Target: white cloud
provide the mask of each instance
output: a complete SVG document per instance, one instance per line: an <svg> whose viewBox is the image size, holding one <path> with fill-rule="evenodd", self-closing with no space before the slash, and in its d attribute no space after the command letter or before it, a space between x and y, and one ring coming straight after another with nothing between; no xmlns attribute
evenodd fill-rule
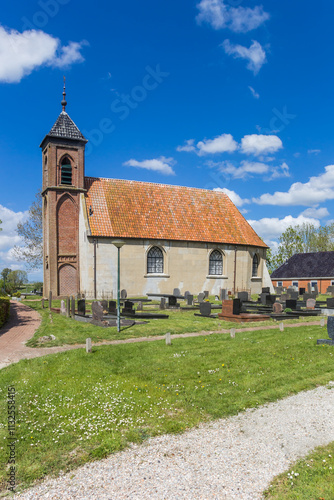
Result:
<svg viewBox="0 0 334 500"><path fill-rule="evenodd" d="M0 226L3 229L0 233L0 270L6 267L13 269L21 269L25 266L21 263L19 263L13 254L13 247L16 245L20 246L23 242L16 232L17 224L23 221L28 215L28 211L22 212L15 212L1 205L0 206L0 219L3 223Z"/></svg>
<svg viewBox="0 0 334 500"><path fill-rule="evenodd" d="M60 40L39 30L28 30L21 33L15 30L7 30L0 25L0 82L12 83L21 81L24 76L28 75L35 69L43 65L59 67L64 67L76 62L80 62L84 60L80 52L81 46L88 42L77 43L72 41L68 46L61 46Z"/></svg>
<svg viewBox="0 0 334 500"><path fill-rule="evenodd" d="M231 162L226 161L213 165L217 166L219 171L230 175L234 178L239 179L244 179L254 175L255 174L264 174L269 172L269 166L263 163L258 162L254 162L242 161L239 167L234 166Z"/></svg>
<svg viewBox="0 0 334 500"><path fill-rule="evenodd" d="M251 202L247 199L242 199L235 191L227 189L228 188L214 188L213 191L225 193L230 199L237 207L241 207L245 204L249 204Z"/></svg>
<svg viewBox="0 0 334 500"><path fill-rule="evenodd" d="M254 40L249 48L236 44L232 44L227 38L221 45L227 55L231 55L235 58L239 58L244 59L248 62L246 67L256 75L260 70L263 65L267 62L266 57L266 53L260 43Z"/></svg>
<svg viewBox="0 0 334 500"><path fill-rule="evenodd" d="M280 192L278 191L273 194L266 193L257 198L253 198L253 202L262 205L268 205L291 206L295 205L306 206L315 206L328 200L334 199L334 165L325 166L325 172L317 176L311 177L307 183L296 182L291 185L290 189L286 192Z"/></svg>
<svg viewBox="0 0 334 500"><path fill-rule="evenodd" d="M308 208L300 214L306 217L311 217L319 219L325 218L325 217L329 216L329 212L327 208L323 207L319 208Z"/></svg>
<svg viewBox="0 0 334 500"><path fill-rule="evenodd" d="M178 152L192 152L196 151L196 148L194 144L195 142L194 138L189 140L185 141L185 144L183 146L179 146L176 148Z"/></svg>
<svg viewBox="0 0 334 500"><path fill-rule="evenodd" d="M238 145L231 134L223 134L213 139L205 140L198 142L197 145L198 150L197 153L200 156L207 154L212 154L228 152L230 153L235 151L238 147Z"/></svg>
<svg viewBox="0 0 334 500"><path fill-rule="evenodd" d="M310 149L306 152L309 154L313 154L317 155L317 154L321 153L321 150L319 149Z"/></svg>
<svg viewBox="0 0 334 500"><path fill-rule="evenodd" d="M282 177L290 177L290 175L289 166L285 163L287 162L283 162L281 166L277 167L273 167L271 168L272 172L272 174L267 180L271 181Z"/></svg>
<svg viewBox="0 0 334 500"><path fill-rule="evenodd" d="M253 134L244 136L241 141L241 151L246 154L252 154L256 156L263 154L270 154L274 153L283 148L283 145L281 139L275 135L261 135Z"/></svg>
<svg viewBox="0 0 334 500"><path fill-rule="evenodd" d="M129 161L123 163L124 166L128 166L135 167L158 172L164 175L175 175L175 173L171 166L175 164L174 158L167 158L162 156L162 157L156 159L152 159L148 160L138 161L134 159L130 159Z"/></svg>
<svg viewBox="0 0 334 500"><path fill-rule="evenodd" d="M207 22L215 29L228 28L233 31L246 33L257 28L266 21L270 17L268 13L264 12L262 6L256 6L255 8L233 7L226 5L224 0L201 0L197 7L199 9L199 13L196 18L198 23Z"/></svg>
<svg viewBox="0 0 334 500"><path fill-rule="evenodd" d="M300 225L304 223L312 224L316 227L320 227L320 223L318 219L310 217L307 217L302 214L301 213L298 217L294 217L290 215L287 216L282 219L276 218L263 218L259 220L248 220L248 222L259 236L266 241L277 238L290 226L295 226Z"/></svg>
<svg viewBox="0 0 334 500"><path fill-rule="evenodd" d="M255 99L259 99L260 97L260 95L256 92L254 88L250 86L248 86L248 87L252 94Z"/></svg>

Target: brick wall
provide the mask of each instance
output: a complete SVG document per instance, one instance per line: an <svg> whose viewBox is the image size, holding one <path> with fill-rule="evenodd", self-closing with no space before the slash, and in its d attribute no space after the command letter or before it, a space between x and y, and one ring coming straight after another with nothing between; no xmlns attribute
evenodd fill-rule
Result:
<svg viewBox="0 0 334 500"><path fill-rule="evenodd" d="M67 264L60 267L59 272L59 295L64 296L75 295L77 292L77 270L72 266Z"/></svg>

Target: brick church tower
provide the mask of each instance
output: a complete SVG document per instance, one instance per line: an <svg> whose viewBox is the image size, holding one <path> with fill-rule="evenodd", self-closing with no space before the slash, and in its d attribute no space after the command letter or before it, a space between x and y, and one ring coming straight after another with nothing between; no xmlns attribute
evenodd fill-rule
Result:
<svg viewBox="0 0 334 500"><path fill-rule="evenodd" d="M61 103L62 111L49 133L45 137L41 143L43 164L43 185L42 189L43 205L43 239L44 243L43 254L44 290L46 296L51 290L54 296L64 296L77 294L80 290L79 255L79 219L80 197L85 191L84 187L85 163L85 146L87 141L65 110L67 103L64 83L63 99Z"/></svg>

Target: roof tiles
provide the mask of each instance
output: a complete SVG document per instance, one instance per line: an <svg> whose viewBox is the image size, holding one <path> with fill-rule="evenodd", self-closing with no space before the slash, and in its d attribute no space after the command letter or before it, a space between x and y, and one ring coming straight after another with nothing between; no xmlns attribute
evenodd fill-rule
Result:
<svg viewBox="0 0 334 500"><path fill-rule="evenodd" d="M334 277L334 251L328 252L315 252L295 254L271 274L271 279L305 278Z"/></svg>
<svg viewBox="0 0 334 500"><path fill-rule="evenodd" d="M124 238L157 239L250 245L260 247L266 247L265 243L259 238L255 232L228 197L224 193L201 189L123 180L85 177L85 186L87 193L86 203L89 222L92 236L98 236ZM88 215L90 205L92 209L92 215Z"/></svg>

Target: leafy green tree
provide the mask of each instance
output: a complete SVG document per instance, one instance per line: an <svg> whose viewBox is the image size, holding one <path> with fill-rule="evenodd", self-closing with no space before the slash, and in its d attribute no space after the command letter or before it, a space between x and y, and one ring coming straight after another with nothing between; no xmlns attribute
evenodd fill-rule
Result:
<svg viewBox="0 0 334 500"><path fill-rule="evenodd" d="M2 224L2 220L0 220L0 225ZM2 228L0 227L0 231L2 231Z"/></svg>
<svg viewBox="0 0 334 500"><path fill-rule="evenodd" d="M19 289L22 285L28 281L28 277L26 271L18 270L14 270L16 271L9 271L11 272L7 275L6 284L6 291L11 294L19 290Z"/></svg>
<svg viewBox="0 0 334 500"><path fill-rule="evenodd" d="M1 273L1 274L3 281L3 287L6 292L6 284L8 277L8 276L11 272L11 269L9 268L4 268Z"/></svg>
<svg viewBox="0 0 334 500"><path fill-rule="evenodd" d="M42 217L42 199L41 192L40 190L35 194L36 199L32 204L29 210L28 219L24 222L18 224L17 228L17 232L23 239L25 246L21 247L15 246L14 251L15 257L19 260L27 262L29 268L33 269L42 267L43 251Z"/></svg>

